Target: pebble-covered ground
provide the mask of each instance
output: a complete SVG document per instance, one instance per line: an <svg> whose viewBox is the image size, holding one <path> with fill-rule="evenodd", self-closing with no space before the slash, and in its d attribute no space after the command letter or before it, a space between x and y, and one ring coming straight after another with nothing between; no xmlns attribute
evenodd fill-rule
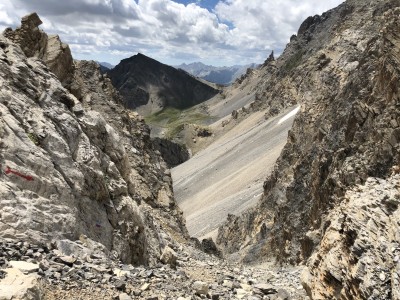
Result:
<svg viewBox="0 0 400 300"><path fill-rule="evenodd" d="M8 268L13 261L24 261L32 266L29 272L37 273L41 277L40 286L44 299L117 299L121 300L138 299L154 300L159 299L262 299L308 299L299 281L300 269L291 267L282 268L262 266L252 267L229 263L219 258L204 253L192 246L171 250L172 255L168 261L171 265L161 263L154 267L149 267L126 265L100 255L87 256L82 258L62 255L59 250L55 249L50 245L46 246L37 246L24 242L17 242L2 240L0 244L0 269ZM0 270L0 275L5 273Z"/></svg>

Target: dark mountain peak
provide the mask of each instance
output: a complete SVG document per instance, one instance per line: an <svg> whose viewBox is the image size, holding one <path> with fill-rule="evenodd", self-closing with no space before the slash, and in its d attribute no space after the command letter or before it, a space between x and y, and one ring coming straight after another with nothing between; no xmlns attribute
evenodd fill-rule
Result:
<svg viewBox="0 0 400 300"><path fill-rule="evenodd" d="M136 59L140 59L149 60L155 61L155 59L154 59L139 52L140 53L138 53L135 55L130 58Z"/></svg>
<svg viewBox="0 0 400 300"><path fill-rule="evenodd" d="M148 57L145 55L141 53L138 53L132 56L121 60L119 64L117 65L119 65L124 62L126 62L138 60L143 60L150 59L152 58Z"/></svg>
<svg viewBox="0 0 400 300"><path fill-rule="evenodd" d="M137 54L125 59L121 60L121 61L116 67L124 66L126 64L132 65L131 64L135 65L140 65L144 64L148 67L157 68L173 68L169 66L158 61L157 60L145 55L141 53L137 53Z"/></svg>
<svg viewBox="0 0 400 300"><path fill-rule="evenodd" d="M123 60L113 69L108 73L114 85L120 92L124 99L126 107L134 109L139 109L141 113L147 115L167 107L172 107L182 109L190 107L207 100L216 95L219 91L208 85L199 81L183 71L162 63L141 53L139 53L131 57Z"/></svg>

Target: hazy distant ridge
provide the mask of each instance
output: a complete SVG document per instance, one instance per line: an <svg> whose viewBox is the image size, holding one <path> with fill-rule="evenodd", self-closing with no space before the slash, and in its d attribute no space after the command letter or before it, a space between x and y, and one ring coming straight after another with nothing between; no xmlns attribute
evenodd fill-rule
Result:
<svg viewBox="0 0 400 300"><path fill-rule="evenodd" d="M193 62L195 63L186 64L184 63L178 66L175 66L176 68L181 69L195 76L217 84L229 84L233 82L237 78L244 74L248 68L255 68L259 65L253 63L246 65L236 65L228 67L217 67L209 65L206 65L200 62Z"/></svg>

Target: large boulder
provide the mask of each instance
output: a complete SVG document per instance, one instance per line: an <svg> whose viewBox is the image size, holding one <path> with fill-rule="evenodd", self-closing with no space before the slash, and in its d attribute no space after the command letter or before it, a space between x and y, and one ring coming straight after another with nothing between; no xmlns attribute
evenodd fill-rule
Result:
<svg viewBox="0 0 400 300"><path fill-rule="evenodd" d="M39 276L36 274L24 274L24 272L18 268L8 268L3 271L7 274L4 279L0 280L0 300L11 300L15 299L24 300L38 300L42 299L42 292L40 287Z"/></svg>
<svg viewBox="0 0 400 300"><path fill-rule="evenodd" d="M170 247L166 246L164 249L160 258L160 260L162 263L170 265L172 268L176 268L177 260L177 256L176 252L172 249Z"/></svg>

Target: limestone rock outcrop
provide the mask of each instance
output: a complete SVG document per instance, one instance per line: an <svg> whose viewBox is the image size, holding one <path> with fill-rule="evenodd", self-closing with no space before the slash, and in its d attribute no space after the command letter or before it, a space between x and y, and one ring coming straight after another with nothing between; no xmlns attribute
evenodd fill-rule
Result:
<svg viewBox="0 0 400 300"><path fill-rule="evenodd" d="M33 274L29 272L25 272L19 268L15 267L11 268L4 269L5 274L5 278L0 283L0 299L9 300L15 299L28 300L38 300L42 299L42 292L40 287L39 278L38 274Z"/></svg>
<svg viewBox="0 0 400 300"><path fill-rule="evenodd" d="M79 240L87 245L92 242L102 244L106 253L120 259L126 263L141 264L156 264L164 248L186 240L187 234L181 212L174 202L171 180L167 166L160 156L153 150L149 135L149 129L138 115L125 110L121 104L119 96L112 86L111 81L100 73L99 66L93 62L76 61L70 69L63 64L72 60L68 49L38 29L40 20L35 13L23 19L22 27L14 32L7 29L5 36L0 35L0 189L0 237L36 242L40 244L62 239ZM48 49L59 49L54 52ZM62 78L69 83L61 82ZM36 37L29 33L37 33Z"/></svg>
<svg viewBox="0 0 400 300"><path fill-rule="evenodd" d="M400 69L399 2L387 0L373 1L348 0L338 7L319 16L308 19L277 60L269 64L270 72L263 75L254 107L270 107L270 115L291 104L298 103L301 107L282 153L271 176L264 182L264 193L257 206L241 216L230 216L225 224L220 228L217 241L227 254L239 251L244 261L265 260L269 259L292 264L307 264L309 271L305 282L313 299L368 299L387 299L398 291L394 265L391 261L395 254L391 253L393 234L400 229L395 208L388 214L385 201L395 206L397 200L383 199L365 196L370 192L372 196L380 190L368 178L375 177L382 185L387 179L387 193L397 199L398 184L388 177L400 164L399 112L400 95L398 83ZM361 204L351 194L355 185L366 185ZM370 266L380 266L380 272L371 272L365 262L372 257L378 260ZM352 220L338 218L338 206L346 217L351 214ZM341 253L341 260L335 264L331 262ZM388 254L388 262L379 261ZM345 228L337 228L341 223ZM358 234L352 234L353 228ZM375 283L380 286L373 289Z"/></svg>
<svg viewBox="0 0 400 300"><path fill-rule="evenodd" d="M400 175L396 175L387 179L368 178L365 184L357 186L353 189L347 191L342 202L327 217L327 227L319 248L311 257L308 263L309 267L302 276L304 285L314 299L365 299L369 298L378 299L400 299L399 261L400 249L400 212L399 208L400 200Z"/></svg>
<svg viewBox="0 0 400 300"><path fill-rule="evenodd" d="M27 57L36 57L44 61L49 69L56 75L63 85L68 87L71 82L74 68L73 60L69 46L61 41L58 35L48 35L37 27L43 23L36 12L22 18L21 26L13 31L10 27L4 31L3 35L15 43L19 45Z"/></svg>

